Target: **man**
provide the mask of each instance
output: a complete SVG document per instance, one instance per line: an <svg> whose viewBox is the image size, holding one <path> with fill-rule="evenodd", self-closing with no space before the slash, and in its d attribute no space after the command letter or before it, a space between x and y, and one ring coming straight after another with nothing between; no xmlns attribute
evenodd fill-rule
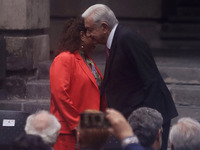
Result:
<svg viewBox="0 0 200 150"><path fill-rule="evenodd" d="M150 49L145 41L136 33L127 28L120 25L114 14L110 8L105 5L101 4L97 4L88 8L82 15L84 19L86 30L87 28L87 36L91 37L96 44L102 44L106 45L109 50L107 57L107 61L105 69L104 78L102 85L101 91L101 95L105 94L107 99L108 106L116 109L123 113L123 114L127 119L131 112L137 108L144 106L152 108L158 110L162 114L163 118L163 141L162 150L166 150L167 148L169 130L171 119L177 116L177 112L173 101L169 91L166 86L158 70L152 55Z"/></svg>
<svg viewBox="0 0 200 150"><path fill-rule="evenodd" d="M149 108L145 107L141 107L134 111L133 111L131 115L129 116L128 121L133 130L134 134L138 137L140 144L144 147L151 147L155 149L155 150L159 150L161 148L162 142L161 138L162 136L162 127L163 119L160 113L154 109Z"/></svg>
<svg viewBox="0 0 200 150"><path fill-rule="evenodd" d="M56 117L48 112L49 111L41 110L43 111L39 111L34 114L30 115L27 119L25 127L25 131L27 134L36 135L37 135L41 137L45 144L49 145L51 148L54 145L57 139L58 133L59 135L59 131L61 127L61 126Z"/></svg>
<svg viewBox="0 0 200 150"><path fill-rule="evenodd" d="M109 129L110 133L111 133L121 140L121 143L124 149L125 150L155 150L151 147L144 147L140 145L137 137L134 133L131 127L127 121L121 113L113 109L107 109L106 112L106 117L109 121L111 125L111 128Z"/></svg>
<svg viewBox="0 0 200 150"><path fill-rule="evenodd" d="M178 120L177 124L173 125L172 130L171 128L169 139L170 139L171 147L172 150L199 150L200 148L200 123L195 120L191 118L185 117Z"/></svg>

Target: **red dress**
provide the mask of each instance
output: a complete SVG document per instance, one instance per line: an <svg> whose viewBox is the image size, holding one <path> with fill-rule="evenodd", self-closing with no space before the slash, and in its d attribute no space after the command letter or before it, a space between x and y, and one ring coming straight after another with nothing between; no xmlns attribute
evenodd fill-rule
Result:
<svg viewBox="0 0 200 150"><path fill-rule="evenodd" d="M99 89L96 82L95 78L91 71L78 52L71 53L66 51L59 54L54 60L50 68L50 80L51 96L51 100L50 109L51 113L55 115L61 124L60 134L56 143L54 146L54 150L74 150L76 141L75 139L75 135L74 128L78 125L80 113L87 109L105 110L106 106L106 102L104 98L100 103L100 96ZM102 77L102 75L94 63L96 69Z"/></svg>

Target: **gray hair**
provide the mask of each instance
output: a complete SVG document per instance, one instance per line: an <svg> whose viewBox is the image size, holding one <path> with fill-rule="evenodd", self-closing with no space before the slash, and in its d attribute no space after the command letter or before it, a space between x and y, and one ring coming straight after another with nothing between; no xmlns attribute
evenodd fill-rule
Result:
<svg viewBox="0 0 200 150"><path fill-rule="evenodd" d="M57 139L59 130L60 130L61 126L56 117L48 112L49 111L42 110L37 112L36 113L31 115L27 118L25 128L25 132L28 134L36 135L40 136L47 145L52 146L54 145Z"/></svg>
<svg viewBox="0 0 200 150"><path fill-rule="evenodd" d="M177 124L173 125L171 129L169 137L170 141L173 146L174 150L199 150L200 148L200 123L197 121L193 119L188 117L185 117L178 120Z"/></svg>
<svg viewBox="0 0 200 150"><path fill-rule="evenodd" d="M159 130L162 129L163 120L162 116L157 110L145 107L142 107L138 109L132 112L133 113L129 116L128 121L134 132L134 133L138 138L141 145L147 147L151 147L155 140L156 140L158 133Z"/></svg>
<svg viewBox="0 0 200 150"><path fill-rule="evenodd" d="M114 26L114 25L118 23L118 21L115 15L111 9L107 6L103 4L96 4L91 6L82 14L82 16L83 18L92 17L93 21L98 24L102 23L103 22L107 22L109 26L109 27L113 28Z"/></svg>

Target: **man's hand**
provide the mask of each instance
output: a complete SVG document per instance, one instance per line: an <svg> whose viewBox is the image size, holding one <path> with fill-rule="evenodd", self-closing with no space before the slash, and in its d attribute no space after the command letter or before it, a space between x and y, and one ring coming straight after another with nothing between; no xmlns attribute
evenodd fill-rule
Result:
<svg viewBox="0 0 200 150"><path fill-rule="evenodd" d="M121 140L123 139L134 135L131 127L127 121L121 113L113 109L107 109L106 112L106 117L109 121L111 125L111 128L109 130L110 132Z"/></svg>

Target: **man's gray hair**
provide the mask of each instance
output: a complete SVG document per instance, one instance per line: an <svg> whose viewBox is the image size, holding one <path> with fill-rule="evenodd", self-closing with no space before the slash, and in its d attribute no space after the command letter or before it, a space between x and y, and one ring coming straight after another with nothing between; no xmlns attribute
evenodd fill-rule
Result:
<svg viewBox="0 0 200 150"><path fill-rule="evenodd" d="M169 139L172 145L174 150L200 150L200 123L197 121L193 119L188 117L185 117L178 120L177 124L173 125L170 132Z"/></svg>
<svg viewBox="0 0 200 150"><path fill-rule="evenodd" d="M59 131L61 127L61 126L56 117L48 112L49 111L42 110L37 112L36 113L31 115L27 118L25 128L25 132L28 134L36 135L40 136L47 145L52 146L54 145L57 139Z"/></svg>
<svg viewBox="0 0 200 150"><path fill-rule="evenodd" d="M154 142L158 137L158 133L160 129L162 129L163 120L162 116L157 110L145 107L142 107L138 109L132 112L133 113L129 116L128 121L134 132L134 133L138 138L141 145L147 147L151 147Z"/></svg>
<svg viewBox="0 0 200 150"><path fill-rule="evenodd" d="M107 6L103 4L97 4L90 6L82 15L83 18L92 17L93 21L97 24L101 24L103 22L107 22L107 23L111 29L115 26L114 25L118 23L118 21L115 15L111 9Z"/></svg>

